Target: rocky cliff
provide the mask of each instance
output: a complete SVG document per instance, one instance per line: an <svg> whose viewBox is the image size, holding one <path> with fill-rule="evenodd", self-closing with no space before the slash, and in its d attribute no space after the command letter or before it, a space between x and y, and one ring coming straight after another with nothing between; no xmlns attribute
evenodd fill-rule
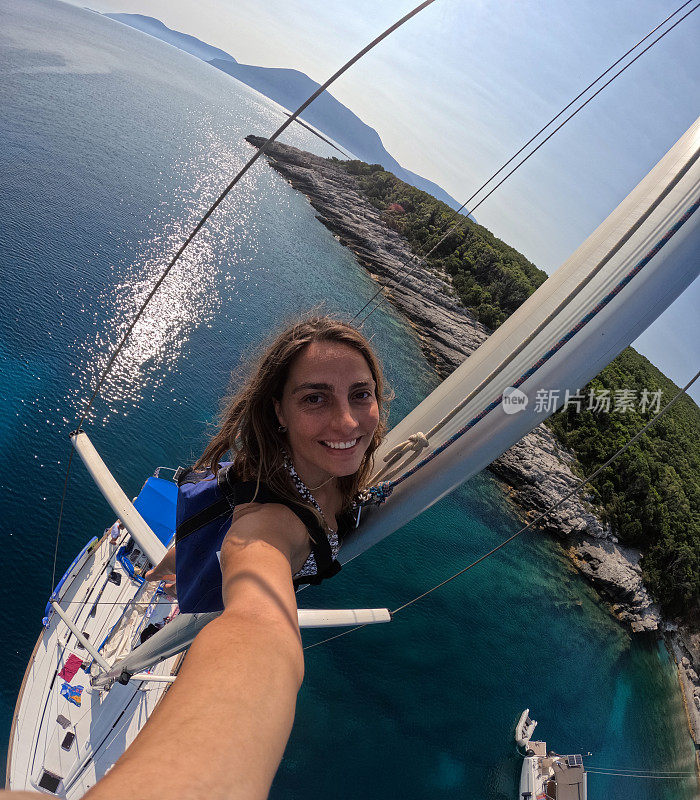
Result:
<svg viewBox="0 0 700 800"><path fill-rule="evenodd" d="M485 340L489 333L455 298L448 276L435 274L421 265L404 238L384 223L379 212L359 191L355 178L332 161L275 142L266 153L271 166L307 197L317 213L317 218L327 226L381 285L392 282L387 291L390 302L404 314L418 336L423 352L442 377L446 377ZM678 664L695 742L700 743L700 686L696 672L700 672L700 647L691 634L665 622L642 582L639 550L621 546L584 494L570 497L540 525L560 539L577 567L609 603L614 614L634 632L667 630ZM559 501L579 481L573 470L577 459L557 442L549 429L542 424L491 464L490 470L508 489L509 499L529 517L543 511ZM259 147L264 140L250 135L246 141Z"/></svg>

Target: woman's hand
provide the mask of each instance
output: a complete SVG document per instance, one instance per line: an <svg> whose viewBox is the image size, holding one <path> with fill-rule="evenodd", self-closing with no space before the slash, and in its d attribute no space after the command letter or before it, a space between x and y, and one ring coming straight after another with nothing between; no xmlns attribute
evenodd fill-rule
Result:
<svg viewBox="0 0 700 800"><path fill-rule="evenodd" d="M146 581L164 581L163 587L166 593L175 599L177 598L176 575L172 573L167 573L159 571L159 566L147 572L143 576Z"/></svg>
<svg viewBox="0 0 700 800"><path fill-rule="evenodd" d="M177 598L175 565L175 545L168 550L168 551L160 563L152 569L146 572L143 577L147 581L163 581L165 591L174 598Z"/></svg>

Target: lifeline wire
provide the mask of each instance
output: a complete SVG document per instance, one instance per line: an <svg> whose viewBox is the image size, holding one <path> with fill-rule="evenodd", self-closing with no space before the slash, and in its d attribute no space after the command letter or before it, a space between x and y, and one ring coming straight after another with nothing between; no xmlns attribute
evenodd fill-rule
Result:
<svg viewBox="0 0 700 800"><path fill-rule="evenodd" d="M555 503L529 522L525 526L470 564L436 585L390 612L392 617L470 570L504 547L543 519L567 500L571 496L578 493L629 448L653 425L663 416L694 383L700 376L700 370L642 429L629 440L605 462ZM306 650L331 641L368 626L364 624L347 630L305 647Z"/></svg>
<svg viewBox="0 0 700 800"><path fill-rule="evenodd" d="M517 164L472 208L470 214L475 211L512 175L552 137L611 83L655 44L700 6L699 2L658 37L614 75L542 140L534 149ZM456 211L452 214L451 219L457 217L460 211L533 141L566 110L621 61L664 24L693 0L689 0L680 7L629 50L597 78L524 145L506 162ZM382 295L381 300L359 321L360 328L381 304L387 299L383 289L390 289L401 285L462 223L461 219L454 224L447 231L425 255L419 257L418 261L397 281L390 281L376 291L352 319L357 319L367 307L371 305L378 296ZM409 259L403 265L409 264Z"/></svg>

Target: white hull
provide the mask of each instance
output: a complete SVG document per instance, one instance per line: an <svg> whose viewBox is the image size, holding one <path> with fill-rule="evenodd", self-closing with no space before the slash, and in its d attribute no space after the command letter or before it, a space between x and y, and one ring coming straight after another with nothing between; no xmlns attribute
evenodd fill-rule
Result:
<svg viewBox="0 0 700 800"><path fill-rule="evenodd" d="M14 714L8 757L7 788L38 791L62 798L80 798L115 762L134 738L168 687L164 683L133 681L126 685L115 684L108 693L91 689L90 676L80 669L68 683L83 686L80 708L70 702L59 692L64 681L57 675L72 652L86 662L92 659L57 613L51 613L48 625L40 635L26 671ZM106 535L82 560L60 590L59 605L95 646L99 646L116 624L123 646L129 650L142 625L149 598L154 593L154 584L139 585L116 558L117 548ZM165 596L158 594L146 623L157 623L169 615L177 606ZM174 673L179 657L174 655L153 670L154 674L169 675ZM76 737L66 750L61 746L70 732ZM108 578L113 572L121 576L119 586ZM60 782L53 792L47 787L58 778ZM102 649L102 654L109 653L111 662L115 659L115 653Z"/></svg>
<svg viewBox="0 0 700 800"><path fill-rule="evenodd" d="M548 800L556 798L563 800L587 800L587 774L582 767L569 767L567 763L568 756L561 756L552 754L548 757L544 755L525 756L522 767L519 788L518 800ZM535 742L540 745L546 750L546 744L542 742Z"/></svg>
<svg viewBox="0 0 700 800"><path fill-rule="evenodd" d="M538 758L534 756L528 756L524 760L522 765L518 799L530 797L534 800L539 796L541 797L544 793L545 787L540 775L538 768Z"/></svg>

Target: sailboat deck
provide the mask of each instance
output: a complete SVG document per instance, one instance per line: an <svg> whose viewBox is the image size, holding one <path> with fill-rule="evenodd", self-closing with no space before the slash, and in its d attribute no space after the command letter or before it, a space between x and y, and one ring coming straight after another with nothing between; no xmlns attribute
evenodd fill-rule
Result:
<svg viewBox="0 0 700 800"><path fill-rule="evenodd" d="M570 766L565 762L561 761L556 761L553 766L554 770L554 779L556 782L556 800L585 800L586 796L586 784L583 766L580 765Z"/></svg>
<svg viewBox="0 0 700 800"><path fill-rule="evenodd" d="M56 613L51 613L29 663L14 716L8 760L8 788L37 790L65 798L79 798L107 771L133 739L167 688L168 684L131 681L128 685L115 684L108 692L93 689L90 684L92 657ZM105 639L114 631L122 645L115 650L111 640L106 644L113 649L107 661L113 661L139 641L139 635L145 624L163 622L177 605L161 592L154 596L155 587L131 576L118 557L127 535L115 546L105 536L85 558L76 574L62 587L59 604L83 635L104 654ZM68 681L59 676L72 654L83 663ZM153 674L169 675L173 672L179 657L175 656L153 668ZM79 706L65 697L72 692Z"/></svg>

